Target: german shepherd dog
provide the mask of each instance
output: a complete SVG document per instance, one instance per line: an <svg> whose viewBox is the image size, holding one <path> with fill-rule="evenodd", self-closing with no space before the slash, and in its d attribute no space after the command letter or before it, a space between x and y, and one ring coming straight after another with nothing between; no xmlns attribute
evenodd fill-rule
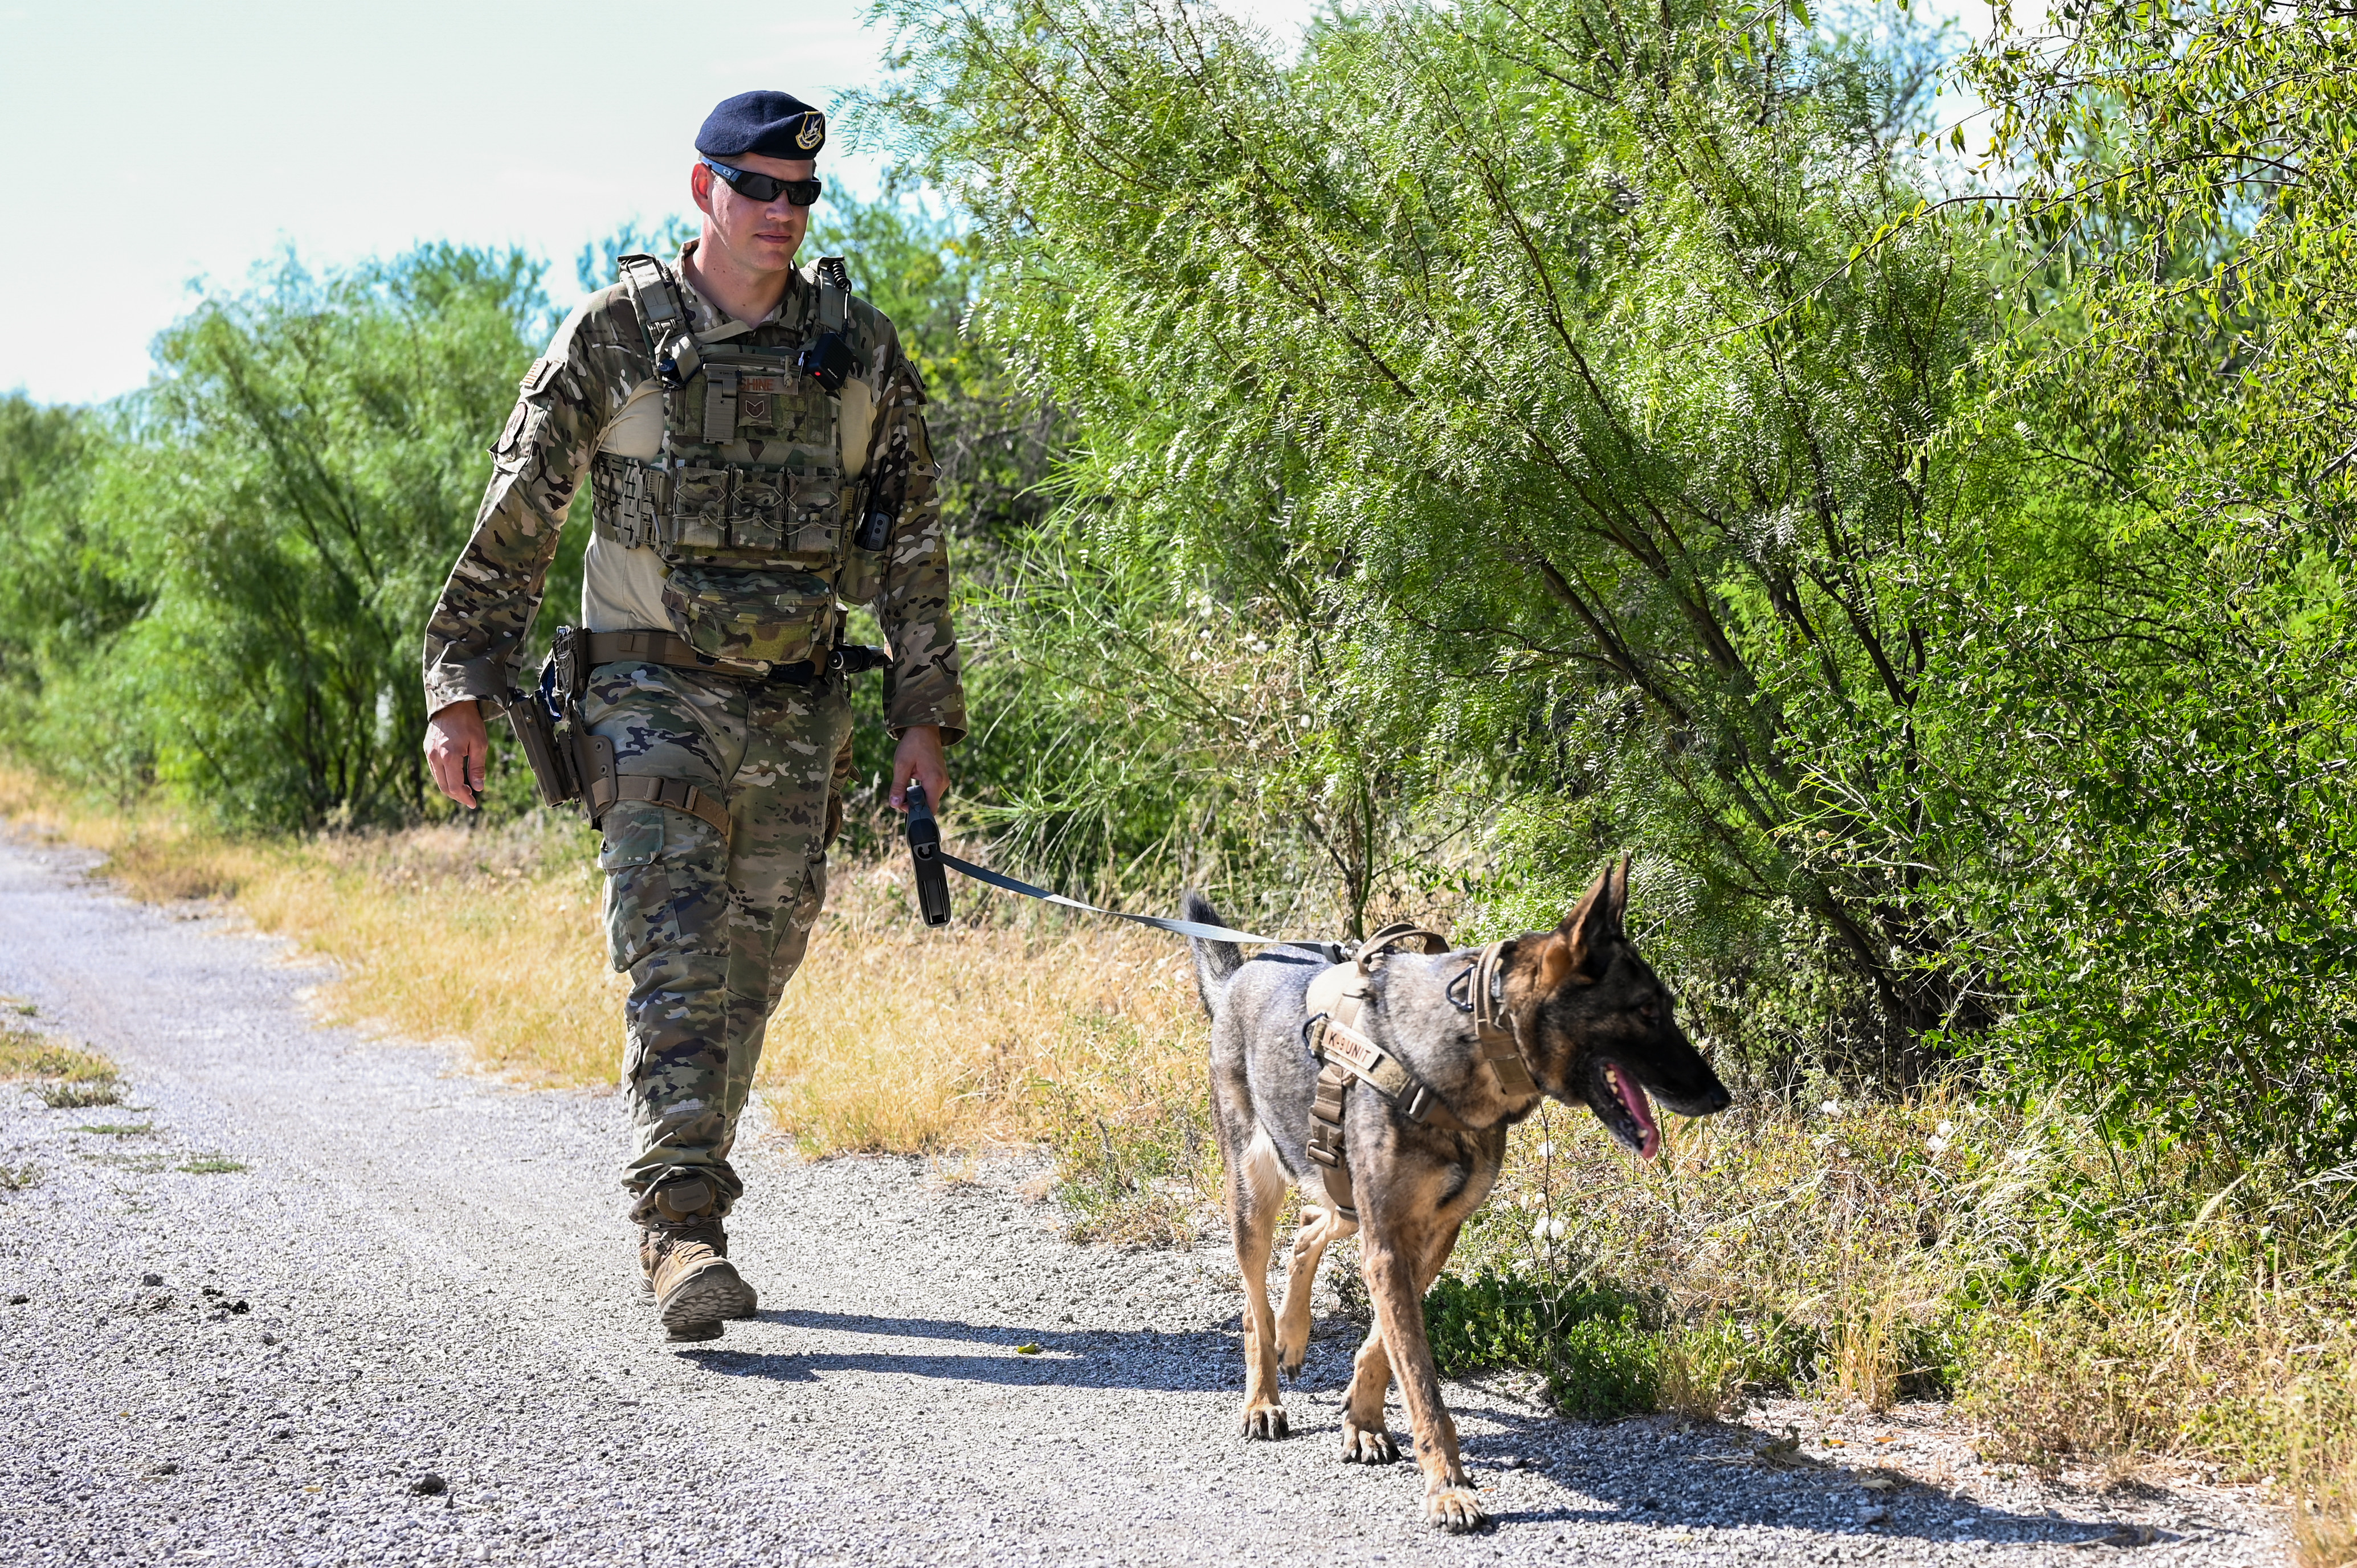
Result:
<svg viewBox="0 0 2357 1568"><path fill-rule="evenodd" d="M1369 965L1356 1028L1426 1087L1461 1131L1412 1119L1366 1082L1356 1083L1340 1105L1343 1144L1364 1235L1361 1267L1375 1321L1356 1359L1341 1425L1343 1460L1375 1465L1399 1457L1383 1413L1392 1375L1400 1378L1425 1483L1424 1518L1450 1532L1477 1529L1485 1519L1462 1466L1454 1423L1442 1403L1421 1302L1500 1170L1509 1129L1548 1098L1587 1105L1617 1140L1640 1157L1652 1158L1661 1143L1648 1093L1682 1115L1711 1114L1730 1103L1727 1090L1674 1023L1669 993L1623 930L1629 865L1625 858L1600 875L1558 928L1504 943L1495 962L1503 981L1495 993L1533 1088L1510 1093L1523 1076L1486 1063L1465 1001L1477 952L1389 952ZM1311 984L1328 966L1310 955L1269 948L1245 962L1235 945L1190 938L1201 1000L1211 1015L1211 1101L1227 1175L1227 1207L1247 1300L1243 1433L1249 1439L1286 1436L1277 1375L1297 1376L1304 1364L1311 1321L1310 1289L1326 1248L1361 1228L1316 1186L1293 1245L1282 1309L1273 1315L1265 1281L1286 1190L1318 1173L1308 1150L1320 1064L1306 1042ZM1208 899L1189 894L1187 918L1222 925Z"/></svg>

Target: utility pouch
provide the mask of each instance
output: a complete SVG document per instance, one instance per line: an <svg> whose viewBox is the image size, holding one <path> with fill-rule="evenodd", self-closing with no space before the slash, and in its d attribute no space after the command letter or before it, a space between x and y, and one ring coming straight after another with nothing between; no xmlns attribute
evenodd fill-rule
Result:
<svg viewBox="0 0 2357 1568"><path fill-rule="evenodd" d="M511 691L504 706L512 730L533 775L543 805L557 809L578 798L581 793L569 749L560 744L547 698L554 671L554 659L544 667L538 689Z"/></svg>
<svg viewBox="0 0 2357 1568"><path fill-rule="evenodd" d="M788 570L752 570L682 564L672 565L665 576L662 598L675 632L701 655L738 666L769 667L823 660L832 640L834 592L825 581L809 573Z"/></svg>

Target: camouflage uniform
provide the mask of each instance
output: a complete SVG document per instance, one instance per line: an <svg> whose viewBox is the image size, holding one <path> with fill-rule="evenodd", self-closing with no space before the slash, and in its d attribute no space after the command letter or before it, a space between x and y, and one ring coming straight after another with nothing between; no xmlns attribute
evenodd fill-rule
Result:
<svg viewBox="0 0 2357 1568"><path fill-rule="evenodd" d="M590 730L613 741L619 775L682 780L725 802L732 832L662 803L623 800L605 812L601 854L612 962L630 976L624 1076L637 1144L623 1174L639 1219L652 1217L657 1187L707 1177L723 1213L743 1188L726 1159L770 1015L804 952L825 894L826 846L838 822L850 723L845 676L823 674L805 683L634 660L595 667L580 711ZM651 459L665 446L664 403L638 306L619 285L586 300L532 368L495 451L495 468L476 526L429 621L424 655L429 713L463 699L502 698L511 686L569 504L596 459L598 514L584 575L583 628L593 632L680 628L678 584L725 592L760 575L673 572L648 547L626 548L607 521L616 457ZM887 317L853 297L845 328L877 428L873 452L908 456L906 494L868 599L891 646L887 719L894 733L930 723L953 743L965 728L945 544L917 379ZM792 349L816 331L819 290L807 271L796 274L777 313L748 330L718 313L679 277L681 302L698 339L754 349ZM740 463L784 442L816 440L760 396L761 436L720 449ZM816 407L818 395L798 383L779 399L781 410ZM836 625L829 594L821 630Z"/></svg>

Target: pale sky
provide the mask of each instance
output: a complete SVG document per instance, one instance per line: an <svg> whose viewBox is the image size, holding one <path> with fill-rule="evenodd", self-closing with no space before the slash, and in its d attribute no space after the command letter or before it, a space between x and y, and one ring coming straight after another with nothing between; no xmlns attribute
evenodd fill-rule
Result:
<svg viewBox="0 0 2357 1568"><path fill-rule="evenodd" d="M0 211L7 218L0 263L0 392L20 388L43 403L94 401L136 388L147 379L150 338L188 308L195 283L237 285L253 266L291 246L308 263L331 266L436 240L521 246L549 259L548 286L561 304L576 294L574 255L631 218L653 220L683 209L694 132L716 101L755 86L784 89L823 106L872 77L885 38L863 27L859 0L812 0L728 16L717 28L662 6L602 0L406 0L393 5L331 0L92 0L75 5L0 0ZM1222 0L1223 8L1297 37L1318 0ZM872 190L880 165L831 144L821 171Z"/></svg>

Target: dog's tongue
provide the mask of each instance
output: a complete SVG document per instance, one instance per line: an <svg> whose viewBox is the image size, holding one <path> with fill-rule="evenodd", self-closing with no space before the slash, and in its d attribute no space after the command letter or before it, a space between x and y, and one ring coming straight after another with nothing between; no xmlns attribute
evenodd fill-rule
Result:
<svg viewBox="0 0 2357 1568"><path fill-rule="evenodd" d="M1651 1112L1649 1100L1641 1087L1624 1070L1616 1070L1611 1075L1614 1086L1626 1108L1641 1131L1640 1158L1651 1159L1657 1154L1660 1144L1660 1133Z"/></svg>

